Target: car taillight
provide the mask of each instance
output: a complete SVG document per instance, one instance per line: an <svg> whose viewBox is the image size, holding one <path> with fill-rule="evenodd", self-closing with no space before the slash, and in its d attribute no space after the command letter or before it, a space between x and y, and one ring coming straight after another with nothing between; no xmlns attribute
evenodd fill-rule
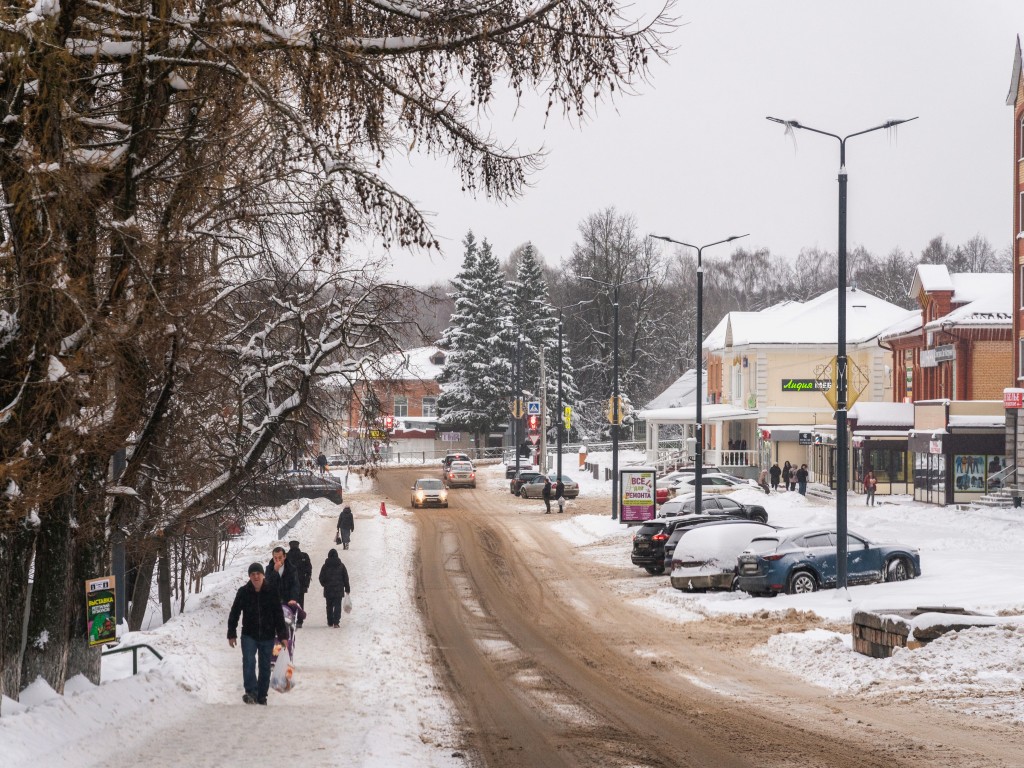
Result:
<svg viewBox="0 0 1024 768"><path fill-rule="evenodd" d="M470 478L473 479L475 479L475 472L471 472L470 474Z"/></svg>
<svg viewBox="0 0 1024 768"><path fill-rule="evenodd" d="M770 561L777 561L783 558L785 554L780 554L776 554L766 555L761 556L763 560Z"/></svg>
<svg viewBox="0 0 1024 768"><path fill-rule="evenodd" d="M670 537L664 533L658 533L652 536L652 541L665 541Z"/></svg>

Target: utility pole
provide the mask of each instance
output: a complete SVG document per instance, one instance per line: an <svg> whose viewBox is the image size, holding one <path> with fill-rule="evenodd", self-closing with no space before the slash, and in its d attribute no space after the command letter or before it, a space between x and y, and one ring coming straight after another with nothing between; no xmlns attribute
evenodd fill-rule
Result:
<svg viewBox="0 0 1024 768"><path fill-rule="evenodd" d="M541 404L540 425L540 438L539 447L538 468L541 473L547 475L546 437L547 423L546 388L545 351L544 345L540 345L540 400Z"/></svg>

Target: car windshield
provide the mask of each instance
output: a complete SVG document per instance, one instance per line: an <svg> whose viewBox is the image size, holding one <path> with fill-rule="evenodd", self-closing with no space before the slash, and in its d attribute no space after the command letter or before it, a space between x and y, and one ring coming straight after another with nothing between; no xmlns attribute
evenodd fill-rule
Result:
<svg viewBox="0 0 1024 768"><path fill-rule="evenodd" d="M425 479L417 481L417 489L434 490L441 489L443 485L440 480Z"/></svg>

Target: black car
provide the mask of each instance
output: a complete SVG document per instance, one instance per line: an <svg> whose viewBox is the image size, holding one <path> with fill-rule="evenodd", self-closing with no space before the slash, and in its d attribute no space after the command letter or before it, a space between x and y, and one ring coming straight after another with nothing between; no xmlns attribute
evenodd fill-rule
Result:
<svg viewBox="0 0 1024 768"><path fill-rule="evenodd" d="M738 502L729 496L702 496L701 515L724 516L741 518L763 523L767 523L768 517L765 508L759 505L745 504ZM680 505L677 513L684 515L694 515L694 498L689 498Z"/></svg>
<svg viewBox="0 0 1024 768"><path fill-rule="evenodd" d="M505 469L505 475L506 479L512 479L516 476L517 468L514 457L512 459L506 460ZM520 457L518 468L518 471L525 471L534 466L530 458L528 457Z"/></svg>
<svg viewBox="0 0 1024 768"><path fill-rule="evenodd" d="M528 469L520 471L518 475L510 480L510 492L514 495L518 495L523 485L530 482L536 478L541 477L542 473L536 470Z"/></svg>
<svg viewBox="0 0 1024 768"><path fill-rule="evenodd" d="M653 575L663 574L665 570L665 544L678 527L685 529L704 522L721 518L705 518L701 516L692 515L685 517L675 517L657 518L642 524L633 537L633 547L630 561Z"/></svg>
<svg viewBox="0 0 1024 768"><path fill-rule="evenodd" d="M449 452L441 461L443 472L447 472L452 462L456 461L473 463L468 454L460 452Z"/></svg>

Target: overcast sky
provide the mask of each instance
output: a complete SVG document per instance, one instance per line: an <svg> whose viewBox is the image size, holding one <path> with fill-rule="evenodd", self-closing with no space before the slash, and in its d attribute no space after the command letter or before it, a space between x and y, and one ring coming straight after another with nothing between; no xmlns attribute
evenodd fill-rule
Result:
<svg viewBox="0 0 1024 768"><path fill-rule="evenodd" d="M852 139L846 148L849 183L848 243L882 256L897 246L917 255L936 234L957 245L980 233L1002 252L1011 242L1014 162L1011 106L1006 105L1017 34L1024 33L1024 0L863 0L853 3L830 0L687 0L676 6L681 25L669 38L676 50L666 63L658 62L639 95L600 104L589 123L581 127L553 118L545 130L542 109L522 109L513 115L509 101L499 106L488 125L495 135L524 149L545 148L546 163L523 198L503 204L465 197L453 170L422 158L394 158L389 169L394 183L429 213L444 252L442 256L392 252L392 278L419 285L454 276L461 265L461 240L468 229L491 242L499 259L529 239L551 265L571 253L582 219L611 205L635 217L640 231L701 244L749 232L742 245L793 258L803 247L837 248L837 140L797 131L796 148L781 126L765 120L770 114L844 136L897 118L919 117L890 137L885 130ZM705 259L727 256L729 245L705 253ZM655 0L637 0L636 9L653 9Z"/></svg>

